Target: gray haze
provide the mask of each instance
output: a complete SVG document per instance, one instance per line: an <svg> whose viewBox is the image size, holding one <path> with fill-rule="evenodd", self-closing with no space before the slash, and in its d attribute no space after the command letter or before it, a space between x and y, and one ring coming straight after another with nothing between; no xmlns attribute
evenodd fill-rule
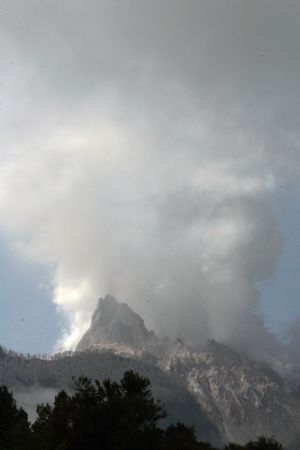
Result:
<svg viewBox="0 0 300 450"><path fill-rule="evenodd" d="M59 390L52 388L48 388L44 386L32 386L30 387L26 386L26 388L17 388L13 393L16 400L17 404L21 407L27 412L28 416L30 422L34 422L36 418L37 414L36 410L38 405L47 403L52 404Z"/></svg>
<svg viewBox="0 0 300 450"><path fill-rule="evenodd" d="M256 282L272 276L285 244L273 211L283 211L285 193L299 183L300 157L299 107L300 103L300 5L298 1L180 0L38 1L2 1L0 22L1 84L0 132L2 139L0 193L1 229L11 237L20 258L45 264L53 269L51 287L56 308L69 317L70 324L57 346L73 347L87 326L98 297L108 292L128 304L144 317L147 325L161 335L177 336L195 344L208 336L261 355L276 355L280 348L277 338L267 330L258 312L259 298ZM288 333L298 341L295 326Z"/></svg>

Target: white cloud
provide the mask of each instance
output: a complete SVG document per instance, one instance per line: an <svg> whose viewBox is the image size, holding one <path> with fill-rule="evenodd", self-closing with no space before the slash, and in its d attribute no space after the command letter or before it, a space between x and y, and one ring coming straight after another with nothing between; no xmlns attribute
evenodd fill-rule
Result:
<svg viewBox="0 0 300 450"><path fill-rule="evenodd" d="M239 339L257 349L263 338L268 346L269 336L256 312L258 296L254 281L271 275L279 257L282 243L270 206L281 183L296 182L299 172L299 133L294 119L299 104L294 85L300 70L296 48L288 37L277 38L277 21L298 36L293 17L294 4L290 3L283 19L279 1L267 11L259 2L248 5L233 1L226 8L219 2L194 2L184 5L178 1L161 4L144 2L63 2L56 9L52 2L43 2L43 7L32 0L24 7L18 2L9 2L7 19L2 19L4 58L2 62L5 90L0 111L3 152L1 156L0 201L1 226L12 235L22 255L54 267L53 301L70 319L70 330L63 338L66 347L74 344L86 326L97 298L108 292L127 302L145 316L146 322L161 333L196 341L204 337L214 337L231 343ZM7 66L12 58L16 69ZM254 329L256 338L248 339Z"/></svg>

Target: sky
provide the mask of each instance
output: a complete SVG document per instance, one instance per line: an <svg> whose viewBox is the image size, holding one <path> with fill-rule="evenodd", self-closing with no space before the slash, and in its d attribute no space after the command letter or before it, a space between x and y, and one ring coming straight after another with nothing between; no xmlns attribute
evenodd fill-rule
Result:
<svg viewBox="0 0 300 450"><path fill-rule="evenodd" d="M295 360L300 319L299 281L300 177L299 87L300 71L300 6L298 1L180 0L87 0L40 1L0 0L0 344L25 352L49 352L61 349L72 349L87 327L98 298L108 293L127 303L144 318L146 325L161 335L179 337L193 345L212 337L259 358L282 359L282 353Z"/></svg>

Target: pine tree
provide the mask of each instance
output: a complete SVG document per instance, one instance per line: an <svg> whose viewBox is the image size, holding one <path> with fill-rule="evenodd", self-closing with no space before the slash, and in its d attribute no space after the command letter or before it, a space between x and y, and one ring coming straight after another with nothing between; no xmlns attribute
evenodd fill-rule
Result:
<svg viewBox="0 0 300 450"><path fill-rule="evenodd" d="M31 448L31 436L27 413L22 408L18 408L11 392L4 386L0 386L0 450L26 450Z"/></svg>

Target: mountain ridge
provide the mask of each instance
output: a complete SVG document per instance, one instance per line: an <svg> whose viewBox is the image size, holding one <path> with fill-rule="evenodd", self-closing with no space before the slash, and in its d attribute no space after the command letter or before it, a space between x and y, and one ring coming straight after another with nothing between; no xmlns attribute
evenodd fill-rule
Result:
<svg viewBox="0 0 300 450"><path fill-rule="evenodd" d="M229 441L244 443L262 434L269 436L273 435L291 450L299 450L300 424L300 391L298 386L281 376L264 363L254 361L223 344L213 340L207 341L196 349L179 340L173 341L168 338L160 338L146 328L143 319L124 303L120 303L110 295L100 300L91 320L91 325L78 344L76 351L54 356L47 360L43 360L37 357L26 357L5 351L0 346L0 384L5 384L12 389L21 403L24 399L27 407L30 399L33 410L35 404L44 400L46 394L53 395L59 389L72 390L71 376L83 375L101 380L108 377L118 382L126 370L133 369L150 379L155 397L162 400L170 414L170 423L180 421L195 427L199 438L210 442L217 446ZM299 441L293 446L291 441Z"/></svg>
<svg viewBox="0 0 300 450"><path fill-rule="evenodd" d="M284 442L288 442L291 436L300 433L300 396L298 391L275 371L264 363L255 362L233 350L224 344L212 340L205 342L200 348L194 348L179 340L173 341L167 338L160 338L146 328L143 320L126 305L126 313L124 317L120 313L125 307L112 297L108 296L100 300L92 321L91 326L78 345L77 350L86 350L90 349L107 350L118 354L129 355L142 360L148 360L173 378L182 383L205 412L209 420L216 425L220 433L226 441L244 442L260 434L274 435ZM111 301L114 305L114 310L117 314L110 317L110 325L114 324L103 340L97 338L103 335L107 327L105 321ZM128 319L128 314L131 318L130 323L131 328L130 333L131 339L121 339L124 322ZM133 338L138 335L142 336L139 341Z"/></svg>

